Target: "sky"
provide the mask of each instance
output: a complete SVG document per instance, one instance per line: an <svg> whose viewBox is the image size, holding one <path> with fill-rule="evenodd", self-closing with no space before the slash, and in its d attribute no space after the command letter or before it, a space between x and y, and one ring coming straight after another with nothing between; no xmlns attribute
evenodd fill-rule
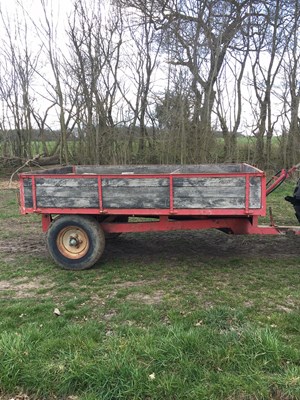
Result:
<svg viewBox="0 0 300 400"><path fill-rule="evenodd" d="M13 21L16 15L22 24L23 14L28 20L32 20L36 24L42 24L43 19L43 14L42 2L44 2L48 13L52 13L55 21L57 22L57 30L63 32L68 16L72 7L73 0L0 0L0 8L2 12L5 17L5 21ZM0 23L0 33L3 28Z"/></svg>
<svg viewBox="0 0 300 400"><path fill-rule="evenodd" d="M0 0L0 6L2 10L7 11L8 15L11 15L18 11L21 13L22 8L33 18L37 21L42 17L42 13L41 0ZM73 0L44 0L46 5L50 11L51 8L55 15L62 18L66 16L69 10Z"/></svg>

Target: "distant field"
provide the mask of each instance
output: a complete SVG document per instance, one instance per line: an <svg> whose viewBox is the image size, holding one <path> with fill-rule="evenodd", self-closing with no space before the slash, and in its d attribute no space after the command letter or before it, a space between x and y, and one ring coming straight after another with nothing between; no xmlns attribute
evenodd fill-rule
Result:
<svg viewBox="0 0 300 400"><path fill-rule="evenodd" d="M68 400L123 399L145 400L178 399L244 400L267 399L295 400L300 398L300 287L299 272L300 238L282 236L265 237L230 236L217 231L128 234L108 242L103 257L93 269L80 272L69 272L58 269L46 253L39 216L19 216L15 189L6 189L3 180L0 191L0 399L64 399ZM282 199L293 191L293 183L283 184L269 199L277 223L298 224L291 206ZM54 314L54 309L59 309L60 316Z"/></svg>

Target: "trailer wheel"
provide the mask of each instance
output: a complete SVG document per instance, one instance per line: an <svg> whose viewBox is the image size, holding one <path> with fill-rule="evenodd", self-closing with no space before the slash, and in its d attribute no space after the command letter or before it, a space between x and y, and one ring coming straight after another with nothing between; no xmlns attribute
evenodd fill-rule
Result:
<svg viewBox="0 0 300 400"><path fill-rule="evenodd" d="M105 236L103 231L99 224L94 218L85 216L68 216L60 216L52 222L47 233L47 245L49 253L57 264L61 267L68 270L82 270L90 268L96 263L103 253L105 245Z"/></svg>

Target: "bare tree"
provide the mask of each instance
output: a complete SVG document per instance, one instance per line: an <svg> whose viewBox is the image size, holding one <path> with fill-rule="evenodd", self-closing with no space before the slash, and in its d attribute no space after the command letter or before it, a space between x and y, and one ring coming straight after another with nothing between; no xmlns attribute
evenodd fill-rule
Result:
<svg viewBox="0 0 300 400"><path fill-rule="evenodd" d="M148 132L149 122L151 122L151 106L150 99L153 83L153 76L158 67L158 57L161 49L162 37L154 28L148 15L140 10L133 14L129 13L127 16L127 23L128 29L132 42L126 52L126 60L127 58L126 68L128 72L124 71L130 78L132 88L126 94L123 90L123 96L131 110L132 117L130 125L131 132L134 134L138 133L139 138L138 143L138 159L142 160L146 155L148 148L151 152L154 144Z"/></svg>
<svg viewBox="0 0 300 400"><path fill-rule="evenodd" d="M251 53L251 62L252 74L251 81L253 85L257 102L257 117L253 132L256 138L256 162L260 167L270 166L271 154L271 144L275 125L278 121L280 114L274 117L272 109L272 95L274 95L273 87L280 70L284 57L287 44L286 37L282 34L285 32L284 17L282 10L284 1L280 0L274 2L266 1L261 3L260 15L251 23L252 36L252 44L255 51Z"/></svg>
<svg viewBox="0 0 300 400"><path fill-rule="evenodd" d="M192 150L188 145L189 132L193 125L191 113L194 101L193 96L187 77L187 71L170 71L172 83L161 97L157 99L156 110L156 117L158 121L158 125L160 130L159 135L161 139L162 154L160 158L162 163L177 163L184 164L188 162L191 157Z"/></svg>
<svg viewBox="0 0 300 400"><path fill-rule="evenodd" d="M69 69L76 84L76 94L78 91L77 108L77 116L79 133L86 138L87 150L86 156L95 162L107 162L109 148L105 147L106 139L111 145L113 142L112 137L115 124L113 108L116 100L118 68L120 60L120 50L122 43L122 25L120 13L115 8L104 21L102 16L105 3L94 1L87 2L82 0L74 2L74 11L72 16L69 20L68 30L70 54L72 54L69 64Z"/></svg>
<svg viewBox="0 0 300 400"><path fill-rule="evenodd" d="M25 157L32 158L32 136L33 132L32 119L32 109L35 99L31 87L33 83L35 70L40 56L40 48L34 53L30 48L28 36L28 26L24 15L15 14L9 19L0 8L0 18L5 35L2 39L1 52L1 57L3 61L1 68L0 81L0 91L2 99L6 106L8 113L8 120L12 121L9 125L10 129L15 132L15 146L14 153L19 157Z"/></svg>
<svg viewBox="0 0 300 400"><path fill-rule="evenodd" d="M241 52L234 49L227 58L226 62L223 67L223 70L217 82L217 87L216 104L217 102L216 112L220 125L224 141L224 161L229 162L237 161L237 137L241 122L242 114L242 85L247 61L249 56L250 46L249 35L244 35L243 38L244 44ZM223 83L221 87L221 82Z"/></svg>
<svg viewBox="0 0 300 400"><path fill-rule="evenodd" d="M300 81L299 77L300 71L300 62L299 37L298 39L300 24L300 6L298 1L291 1L288 8L290 15L290 34L288 34L288 47L286 57L284 61L284 76L287 88L287 94L284 98L286 108L286 112L289 120L289 128L286 136L287 140L287 153L286 160L289 166L290 165L298 163L300 158L300 120L299 116L300 106Z"/></svg>
<svg viewBox="0 0 300 400"><path fill-rule="evenodd" d="M153 2L140 1L131 2L127 1L122 3L138 8L148 15L156 29L160 29L165 33L168 40L166 44L174 49L172 64L187 68L191 75L191 87L194 93L195 101L193 115L194 127L192 135L195 153L192 161L204 161L208 159L210 154L212 131L211 127L212 117L212 112L215 101L215 89L216 82L222 68L227 51L236 39L244 22L249 16L249 7L252 2L248 0L240 1L204 1L190 0L182 2L157 0ZM176 45L172 46L175 41Z"/></svg>
<svg viewBox="0 0 300 400"><path fill-rule="evenodd" d="M40 0L43 12L44 24L40 27L35 25L41 38L43 39L43 43L45 46L46 52L53 75L54 83L50 85L54 90L56 102L59 108L59 119L61 135L60 142L60 163L64 162L68 164L69 160L68 148L66 115L67 101L64 95L63 78L64 70L63 72L61 57L57 41L57 33L54 20L51 14L49 15L46 2L45 0Z"/></svg>

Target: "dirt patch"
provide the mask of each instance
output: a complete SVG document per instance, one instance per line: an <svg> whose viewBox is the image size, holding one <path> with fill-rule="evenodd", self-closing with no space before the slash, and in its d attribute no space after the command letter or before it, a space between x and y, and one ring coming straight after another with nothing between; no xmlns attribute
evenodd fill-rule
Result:
<svg viewBox="0 0 300 400"><path fill-rule="evenodd" d="M292 308L281 305L278 305L276 306L277 310L287 313L290 313L294 311Z"/></svg>
<svg viewBox="0 0 300 400"><path fill-rule="evenodd" d="M38 233L26 234L24 232L24 237L21 236L16 238L12 237L8 239L0 239L0 259L5 262L15 261L20 255L37 256L47 256L47 252L45 244L45 239L43 233L37 234Z"/></svg>
<svg viewBox="0 0 300 400"><path fill-rule="evenodd" d="M165 294L163 290L157 290L149 294L138 293L134 293L130 294L126 297L126 300L136 301L140 303L151 305L157 304L161 303Z"/></svg>
<svg viewBox="0 0 300 400"><path fill-rule="evenodd" d="M185 261L188 265L191 261L195 266L204 264L206 259L241 258L239 257L254 258L292 258L299 257L300 253L300 237L296 236L247 236L227 235L221 232L214 230L208 231L185 231L157 233L125 234L114 240L107 242L103 261L122 260L138 261L144 263L156 262L157 263L164 262L173 265L180 261Z"/></svg>
<svg viewBox="0 0 300 400"><path fill-rule="evenodd" d="M16 180L10 181L10 179L4 178L6 179L1 178L3 179L0 179L0 190L11 189L19 189L19 181Z"/></svg>
<svg viewBox="0 0 300 400"><path fill-rule="evenodd" d="M155 280L142 280L138 281L128 281L120 283L115 283L113 286L117 289L124 289L133 287L137 287L148 286L153 284L157 284L157 281Z"/></svg>
<svg viewBox="0 0 300 400"><path fill-rule="evenodd" d="M51 282L43 280L33 279L29 281L22 281L14 279L10 280L0 280L0 296L2 297L19 298L17 299L23 298L36 297L39 290L43 289L50 290L53 288L54 284Z"/></svg>

